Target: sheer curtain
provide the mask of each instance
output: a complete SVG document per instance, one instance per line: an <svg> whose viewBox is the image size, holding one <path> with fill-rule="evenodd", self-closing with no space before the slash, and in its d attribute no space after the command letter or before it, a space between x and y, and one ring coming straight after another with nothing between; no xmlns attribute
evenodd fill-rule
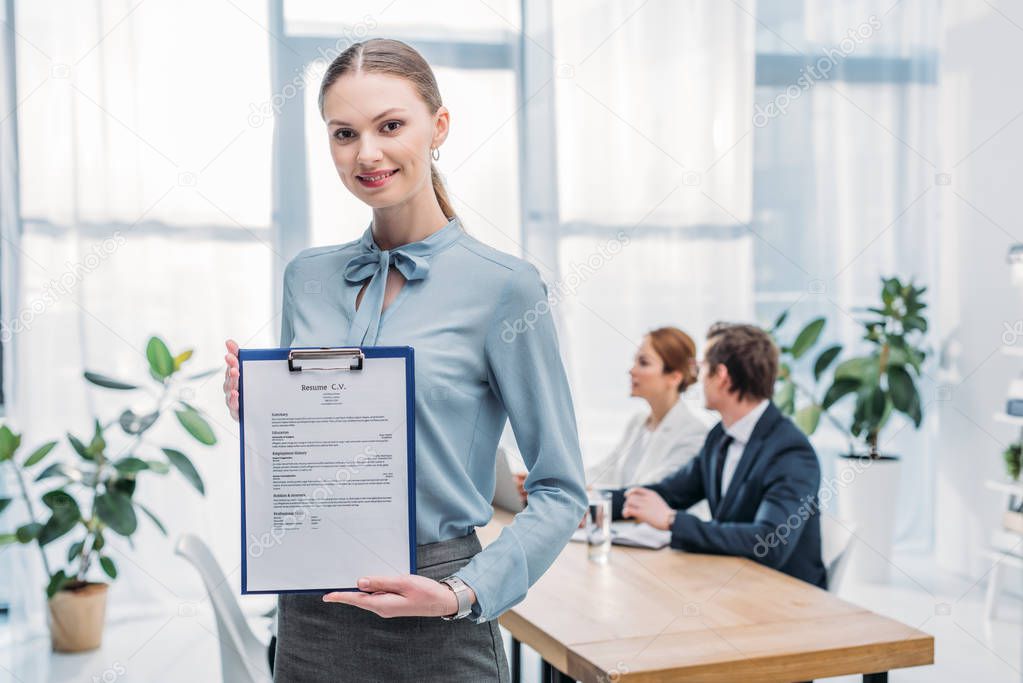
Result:
<svg viewBox="0 0 1023 683"><path fill-rule="evenodd" d="M896 274L931 286L927 295L931 320L930 341L939 339L936 314L938 196L942 179L937 150L937 58L940 36L938 5L908 0L896 4L871 0L843 3L790 3L779 0L761 0L758 31L758 81L754 119L756 129L754 223L764 240L756 245L758 319L767 324L784 309L791 309L789 334L794 335L801 324L820 314L829 319L820 348L835 340L854 353L860 351L862 329L856 319L879 299L880 277ZM904 547L926 548L931 542L933 510L933 456L938 423L937 366L932 357L919 387L926 419L919 432L899 417L882 434L882 449L903 455L897 535ZM825 477L831 476L835 453L847 448L844 439L824 423L813 440L822 456ZM806 77L810 64L818 68Z"/></svg>
<svg viewBox="0 0 1023 683"><path fill-rule="evenodd" d="M753 235L749 229L752 207L752 139L747 113L752 108L754 81L754 5L705 1L682 3L652 0L648 2L553 2L549 46L526 40L525 50L549 49L553 92L558 222L546 236L556 261L553 265L552 307L561 318L562 341L572 381L584 457L589 462L603 456L618 438L629 414L644 407L629 397L627 373L642 335L655 327L675 324L699 340L715 319L751 319L754 305ZM697 409L702 405L693 389L688 398ZM525 153L547 154L547 149L532 149Z"/></svg>
<svg viewBox="0 0 1023 683"><path fill-rule="evenodd" d="M196 351L187 365L193 372L223 366L223 340L230 335L243 345L268 345L277 341L280 315L271 302L273 264L279 259L270 228L271 125L251 125L249 110L270 98L266 4L257 0L211 4L193 0L179 3L96 1L51 3L15 2L22 233L15 249L20 291L4 317L9 325L19 314L24 322L9 341L19 361L10 387L8 421L29 445L60 438L58 456L74 457L64 433L90 434L94 416L106 423L127 407L151 411L154 397L143 393L114 392L85 384L83 368L142 383L149 382L145 349L149 335L160 335L175 354L191 347ZM237 428L223 405L220 375L213 375L186 398L206 412L219 440L214 447L203 447L186 435L169 410L153 430L152 442L188 453L205 481L204 499L176 473L163 477L141 473L136 497L164 521L169 537L165 538L142 517L132 548L111 533L108 545L121 574L110 589L110 618L146 611L174 617L182 603L198 602L205 595L195 572L173 553L173 542L181 532L198 533L210 544L231 580L238 581L238 527ZM5 551L12 563L14 633L26 636L45 629L44 574L36 550L18 546ZM71 536L48 547L51 565L61 567ZM114 426L107 430L108 452L117 454L128 442Z"/></svg>

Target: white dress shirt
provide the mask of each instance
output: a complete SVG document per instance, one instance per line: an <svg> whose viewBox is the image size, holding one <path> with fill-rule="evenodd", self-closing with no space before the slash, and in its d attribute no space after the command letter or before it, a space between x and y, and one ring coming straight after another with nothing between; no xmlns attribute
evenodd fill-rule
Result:
<svg viewBox="0 0 1023 683"><path fill-rule="evenodd" d="M726 434L733 438L727 452L722 474L721 495L724 498L748 442L757 423L769 404L769 399L763 399L757 406L743 417L725 429Z"/></svg>

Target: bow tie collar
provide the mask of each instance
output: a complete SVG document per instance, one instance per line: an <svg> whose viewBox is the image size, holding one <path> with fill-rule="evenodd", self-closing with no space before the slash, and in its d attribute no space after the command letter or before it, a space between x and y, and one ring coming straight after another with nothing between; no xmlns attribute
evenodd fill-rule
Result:
<svg viewBox="0 0 1023 683"><path fill-rule="evenodd" d="M390 250L380 250L372 236L372 224L359 239L357 254L345 266L344 277L347 282L354 285L370 280L351 326L347 343L351 345L374 345L377 339L388 269L393 265L408 282L426 279L429 272L431 256L449 245L460 236L461 230L459 219L455 217L444 227L422 240L403 245Z"/></svg>

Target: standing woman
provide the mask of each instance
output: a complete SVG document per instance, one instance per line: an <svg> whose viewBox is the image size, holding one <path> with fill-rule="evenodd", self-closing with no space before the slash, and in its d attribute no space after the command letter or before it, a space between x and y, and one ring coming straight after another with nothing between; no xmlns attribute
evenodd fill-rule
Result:
<svg viewBox="0 0 1023 683"><path fill-rule="evenodd" d="M359 240L340 245L305 249L288 264L284 276L281 346L409 345L415 348L417 574L359 578L360 592L279 595L275 682L469 680L508 681L508 666L496 618L520 600L560 553L587 507L574 412L551 318L541 314L531 328L514 323L548 298L537 270L526 262L485 245L468 235L455 215L433 163L449 130L449 113L442 103L432 70L419 53L400 41L376 39L352 45L333 61L322 80L319 101L334 164L344 186L373 209L372 222ZM531 504L483 551L474 529L492 519L496 445L508 417L530 473L525 483ZM229 339L224 393L232 414L237 419L237 345ZM505 323L524 332L509 337Z"/></svg>

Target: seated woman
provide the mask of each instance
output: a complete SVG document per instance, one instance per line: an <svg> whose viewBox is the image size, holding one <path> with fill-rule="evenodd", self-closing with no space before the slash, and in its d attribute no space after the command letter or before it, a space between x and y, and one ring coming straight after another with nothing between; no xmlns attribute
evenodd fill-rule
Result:
<svg viewBox="0 0 1023 683"><path fill-rule="evenodd" d="M622 488L641 482L657 481L679 469L697 454L704 443L709 428L688 407L681 398L686 389L697 381L696 347L690 336L676 327L662 327L645 335L636 353L633 366L630 371L631 395L645 400L649 407L630 418L620 441L606 457L586 469L587 485L603 488ZM517 474L519 492L524 497L523 483L526 474Z"/></svg>
<svg viewBox="0 0 1023 683"><path fill-rule="evenodd" d="M693 413L682 399L682 395L697 379L696 346L689 335L675 327L664 327L652 331L645 336L636 354L634 364L630 371L631 395L646 400L649 409L635 414L627 424L621 440L605 458L586 468L586 480L589 485L609 488L630 486L638 482L657 481L681 468L698 453L706 438L708 427Z"/></svg>

